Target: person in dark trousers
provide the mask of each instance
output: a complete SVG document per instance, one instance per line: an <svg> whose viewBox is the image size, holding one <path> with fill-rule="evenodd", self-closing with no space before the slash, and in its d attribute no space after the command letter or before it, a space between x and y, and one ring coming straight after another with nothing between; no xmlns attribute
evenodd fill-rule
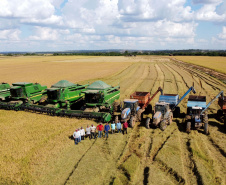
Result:
<svg viewBox="0 0 226 185"><path fill-rule="evenodd" d="M91 126L90 128L88 124L86 130L86 136L89 137L90 141L91 139Z"/></svg>
<svg viewBox="0 0 226 185"><path fill-rule="evenodd" d="M102 137L102 133L104 129L104 127L101 122L97 127L98 133L98 137L101 138Z"/></svg>
<svg viewBox="0 0 226 185"><path fill-rule="evenodd" d="M79 142L79 133L77 129L76 129L74 133L73 134L75 144L76 146Z"/></svg>
<svg viewBox="0 0 226 185"><path fill-rule="evenodd" d="M122 130L122 126L120 122L118 120L118 124L117 122L116 126L119 134L119 131L121 134Z"/></svg>
<svg viewBox="0 0 226 185"><path fill-rule="evenodd" d="M104 126L105 136L106 139L106 135L108 139L108 133L110 129L110 126L107 122L106 125Z"/></svg>
<svg viewBox="0 0 226 185"><path fill-rule="evenodd" d="M127 121L123 123L123 136L126 132L127 135L127 131L128 125Z"/></svg>
<svg viewBox="0 0 226 185"><path fill-rule="evenodd" d="M96 127L92 124L90 128L91 130L91 139L94 139L92 138L96 139Z"/></svg>
<svg viewBox="0 0 226 185"><path fill-rule="evenodd" d="M81 140L84 140L85 136L85 131L82 126L80 130L81 136Z"/></svg>

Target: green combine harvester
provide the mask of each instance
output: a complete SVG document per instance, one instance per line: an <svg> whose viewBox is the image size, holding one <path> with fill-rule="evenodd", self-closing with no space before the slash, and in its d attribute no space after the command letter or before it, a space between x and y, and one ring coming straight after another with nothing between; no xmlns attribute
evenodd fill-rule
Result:
<svg viewBox="0 0 226 185"><path fill-rule="evenodd" d="M79 110L64 110L60 111L58 115L61 116L77 117L81 118L96 119L100 120L103 122L108 122L111 120L114 110L114 105L115 101L119 99L120 95L120 87L118 86L114 87L107 84L101 81L97 81L86 87L88 88L84 91L85 95L84 103L83 107Z"/></svg>
<svg viewBox="0 0 226 185"><path fill-rule="evenodd" d="M88 85L89 84L83 85L75 84L70 82L66 80L62 80L58 82L47 89L47 98L46 105L25 105L24 108L26 110L31 110L37 112L46 113L52 115L56 115L64 109L69 110L76 108L78 108L78 109L82 106L81 103L84 98L85 94L83 93Z"/></svg>
<svg viewBox="0 0 226 185"><path fill-rule="evenodd" d="M0 83L0 101L3 101L10 97L10 85L7 83Z"/></svg>
<svg viewBox="0 0 226 185"><path fill-rule="evenodd" d="M13 83L11 87L10 88L10 96L7 100L0 102L0 108L2 108L12 110L19 110L21 109L23 104L34 104L39 103L45 99L46 95L46 90L47 86L42 86L38 83L33 83L23 82L19 82L17 83Z"/></svg>

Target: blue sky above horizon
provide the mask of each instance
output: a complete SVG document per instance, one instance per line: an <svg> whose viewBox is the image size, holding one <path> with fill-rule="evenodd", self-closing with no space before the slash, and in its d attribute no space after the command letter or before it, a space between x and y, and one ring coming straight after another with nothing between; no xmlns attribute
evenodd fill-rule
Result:
<svg viewBox="0 0 226 185"><path fill-rule="evenodd" d="M127 0L9 0L0 0L0 51L28 51L32 52L37 51L55 51L78 50L120 49L154 50L173 49L226 49L226 0Z"/></svg>

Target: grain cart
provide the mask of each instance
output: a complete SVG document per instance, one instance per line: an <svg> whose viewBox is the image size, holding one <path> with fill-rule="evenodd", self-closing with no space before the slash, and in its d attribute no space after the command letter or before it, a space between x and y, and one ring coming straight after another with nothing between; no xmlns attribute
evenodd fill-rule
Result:
<svg viewBox="0 0 226 185"><path fill-rule="evenodd" d="M190 92L191 90L194 94L196 93L194 88L192 85L183 96L179 99L179 95L175 94L168 94L160 95L159 100L155 105L154 109L154 113L153 120L151 125L152 127L156 127L159 126L161 130L165 130L167 126L171 124L173 117L173 111L177 117L180 113L180 109L178 106L180 103ZM146 125L150 125L150 118L146 120Z"/></svg>
<svg viewBox="0 0 226 185"><path fill-rule="evenodd" d="M194 96L190 95L188 101L187 106L186 125L186 132L189 133L191 129L192 128L196 129L199 128L204 127L204 133L207 134L209 133L208 126L208 118L207 109L215 100L221 96L223 99L223 91L222 91L215 97L206 105L206 96Z"/></svg>
<svg viewBox="0 0 226 185"><path fill-rule="evenodd" d="M217 113L217 114L219 118L223 116L224 118L224 125L226 129L226 96L222 96L224 95L220 96L218 100L218 105L222 108L218 110Z"/></svg>
<svg viewBox="0 0 226 185"><path fill-rule="evenodd" d="M7 99L8 97L9 99L10 93L10 85L7 83L0 83L0 101L2 101L3 99L3 101Z"/></svg>
<svg viewBox="0 0 226 185"><path fill-rule="evenodd" d="M129 121L130 126L132 127L134 126L136 121L141 121L143 113L148 114L152 112L152 108L150 104L149 104L152 100L157 94L159 92L161 92L162 95L162 90L160 86L151 98L149 92L134 92L134 93L130 95L130 99L125 99L123 102L122 110L121 115L121 122ZM115 122L117 122L118 118L116 115Z"/></svg>
<svg viewBox="0 0 226 185"><path fill-rule="evenodd" d="M32 84L34 83L21 82L17 82L19 83L13 83L11 87L10 88L10 96L9 101L6 101L0 102L0 107L2 108L15 110L19 110L21 109L21 105L24 104L28 103L29 104L34 104L40 102L41 100L45 95L47 86L42 86L38 83Z"/></svg>
<svg viewBox="0 0 226 185"><path fill-rule="evenodd" d="M108 122L111 120L114 110L114 105L115 101L119 99L120 95L120 87L118 86L114 87L107 84L101 81L96 81L87 87L87 88L84 92L85 96L84 101L84 106L79 110L62 110L57 114L60 116L67 116L72 117L85 118L92 119L92 118L101 120L103 122Z"/></svg>
<svg viewBox="0 0 226 185"><path fill-rule="evenodd" d="M47 102L46 100L47 105L44 106L40 105L24 105L24 109L28 110L32 110L36 112L46 113L52 115L54 115L61 111L62 108L69 110L72 109L76 109L76 106L80 104L83 99L85 95L83 92L89 84L83 85L75 84L70 82L66 80L62 80L58 82L47 89Z"/></svg>

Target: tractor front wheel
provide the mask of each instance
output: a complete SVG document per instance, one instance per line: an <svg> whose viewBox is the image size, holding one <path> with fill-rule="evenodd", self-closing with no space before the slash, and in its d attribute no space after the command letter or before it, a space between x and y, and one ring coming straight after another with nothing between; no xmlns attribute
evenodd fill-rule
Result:
<svg viewBox="0 0 226 185"><path fill-rule="evenodd" d="M132 129L135 125L136 119L133 115L130 120L130 127L132 127Z"/></svg>
<svg viewBox="0 0 226 185"><path fill-rule="evenodd" d="M163 131L166 129L167 125L165 120L164 120L160 122L160 129Z"/></svg>
<svg viewBox="0 0 226 185"><path fill-rule="evenodd" d="M208 126L208 122L206 123L204 123L204 133L207 135L209 133Z"/></svg>
<svg viewBox="0 0 226 185"><path fill-rule="evenodd" d="M151 120L149 116L146 120L146 121L145 125L147 129L150 129L150 126Z"/></svg>

